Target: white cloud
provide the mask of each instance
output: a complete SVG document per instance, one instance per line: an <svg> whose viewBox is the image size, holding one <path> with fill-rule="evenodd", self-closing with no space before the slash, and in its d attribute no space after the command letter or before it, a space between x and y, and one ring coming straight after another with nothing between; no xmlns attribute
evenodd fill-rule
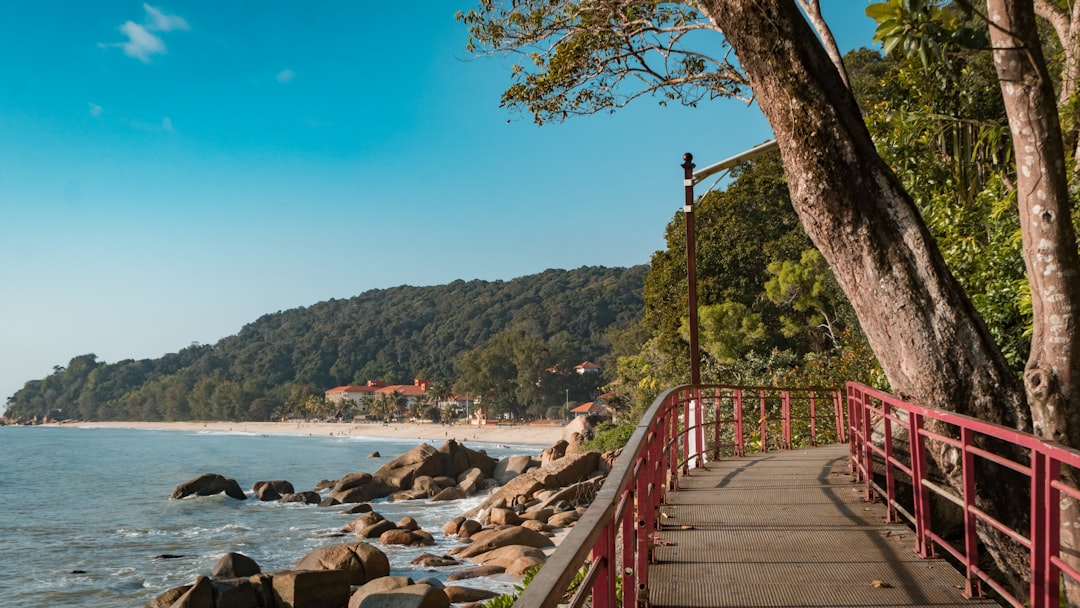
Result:
<svg viewBox="0 0 1080 608"><path fill-rule="evenodd" d="M168 51L163 41L144 27L131 21L127 21L119 28L121 32L128 36L129 40L124 43L118 43L111 46L120 46L126 55L138 59L144 63L149 63L151 54L164 54Z"/></svg>
<svg viewBox="0 0 1080 608"><path fill-rule="evenodd" d="M165 117L162 121L162 129L167 132L174 132L175 129L171 120L169 117Z"/></svg>
<svg viewBox="0 0 1080 608"><path fill-rule="evenodd" d="M126 42L110 43L98 43L99 48L118 47L122 49L126 55L138 59L144 63L150 63L152 54L167 54L167 49L163 39L151 32L167 32L175 30L189 30L190 26L183 18L165 13L159 9L148 4L144 4L144 9L147 14L142 24L129 20L117 29L129 38Z"/></svg>
<svg viewBox="0 0 1080 608"><path fill-rule="evenodd" d="M276 74L277 82L282 83L286 83L290 81L294 78L295 74L291 69L286 68Z"/></svg>
<svg viewBox="0 0 1080 608"><path fill-rule="evenodd" d="M167 15L159 9L148 4L144 3L143 7L147 13L147 20L145 23L147 29L154 31L190 30L189 24L181 17L173 15Z"/></svg>
<svg viewBox="0 0 1080 608"><path fill-rule="evenodd" d="M91 102L88 102L89 110L90 115L94 117L99 117L103 112L102 106L95 104Z"/></svg>

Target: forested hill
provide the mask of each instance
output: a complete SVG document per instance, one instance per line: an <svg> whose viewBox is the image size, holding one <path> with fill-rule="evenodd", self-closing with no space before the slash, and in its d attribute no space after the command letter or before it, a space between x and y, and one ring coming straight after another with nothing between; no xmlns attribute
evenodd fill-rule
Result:
<svg viewBox="0 0 1080 608"><path fill-rule="evenodd" d="M49 415L87 420L266 419L286 401L338 386L380 379L402 383L421 377L452 383L455 360L466 351L480 347L492 337L511 330L558 345L563 358L602 360L611 348L605 333L633 325L643 312L642 292L647 265L628 268L583 267L575 270L552 270L507 281L456 281L446 285L425 287L404 286L366 292L352 298L322 302L311 306L266 315L213 345L194 345L161 358L103 363L93 354L79 356L44 379L30 381L7 401L9 417Z"/></svg>

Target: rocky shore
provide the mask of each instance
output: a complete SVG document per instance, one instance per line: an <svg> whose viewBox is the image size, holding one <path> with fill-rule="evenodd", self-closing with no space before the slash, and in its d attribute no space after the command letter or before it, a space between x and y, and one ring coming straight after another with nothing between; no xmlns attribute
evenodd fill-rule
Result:
<svg viewBox="0 0 1080 608"><path fill-rule="evenodd" d="M299 492L286 480L259 481L252 488L253 499L305 502L357 516L340 528L340 536L352 535L356 540L323 547L299 558L291 570L264 574L253 560L239 553L225 554L207 576L201 576L192 584L169 589L146 605L150 608L447 608L451 605L474 605L496 595L491 591L450 583L497 574L519 576L543 563L555 548L557 539L581 516L610 470L616 454L583 451L584 420L564 429L566 439L561 439L536 456L512 456L498 461L451 438L437 448L423 443L371 473L356 472L334 480L323 480L313 489ZM478 506L445 523L441 530L422 530L410 516L392 523L377 512L378 501L450 501L487 493ZM434 577L418 579L390 575L390 562L382 548L393 545L434 546L437 539L451 539L456 545L445 553L424 553L411 563L430 572L453 570L446 582ZM235 481L210 472L175 487L173 500L223 493L241 501L249 498Z"/></svg>

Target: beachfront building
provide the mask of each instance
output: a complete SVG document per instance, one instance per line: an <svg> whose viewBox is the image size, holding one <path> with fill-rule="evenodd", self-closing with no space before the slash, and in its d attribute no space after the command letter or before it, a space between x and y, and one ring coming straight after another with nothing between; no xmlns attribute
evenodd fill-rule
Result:
<svg viewBox="0 0 1080 608"><path fill-rule="evenodd" d="M580 364L576 365L574 369L580 375L590 374L595 373L599 373L602 368L598 365L589 361L585 361Z"/></svg>
<svg viewBox="0 0 1080 608"><path fill-rule="evenodd" d="M324 396L327 401L332 403L341 404L348 400L360 404L365 396L374 396L375 392L379 389L386 386L385 382L369 380L366 385L351 385L341 386L325 391Z"/></svg>
<svg viewBox="0 0 1080 608"><path fill-rule="evenodd" d="M590 401L571 409L570 412L573 417L590 416L598 416L606 418L611 418L610 413L606 407L597 401Z"/></svg>

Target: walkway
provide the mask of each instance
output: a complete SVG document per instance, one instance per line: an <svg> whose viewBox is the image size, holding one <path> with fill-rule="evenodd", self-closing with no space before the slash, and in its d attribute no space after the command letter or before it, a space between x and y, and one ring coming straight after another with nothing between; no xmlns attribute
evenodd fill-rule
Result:
<svg viewBox="0 0 1080 608"><path fill-rule="evenodd" d="M906 526L884 524L885 506L863 503L861 487L852 483L847 473L848 446L840 445L798 450L773 452L711 463L680 479L680 491L668 494L669 504L663 507L663 529L653 555L659 563L650 567L651 606L659 607L743 607L962 606L998 606L992 601L963 599L964 577L941 560L921 560L913 551L912 533Z"/></svg>

